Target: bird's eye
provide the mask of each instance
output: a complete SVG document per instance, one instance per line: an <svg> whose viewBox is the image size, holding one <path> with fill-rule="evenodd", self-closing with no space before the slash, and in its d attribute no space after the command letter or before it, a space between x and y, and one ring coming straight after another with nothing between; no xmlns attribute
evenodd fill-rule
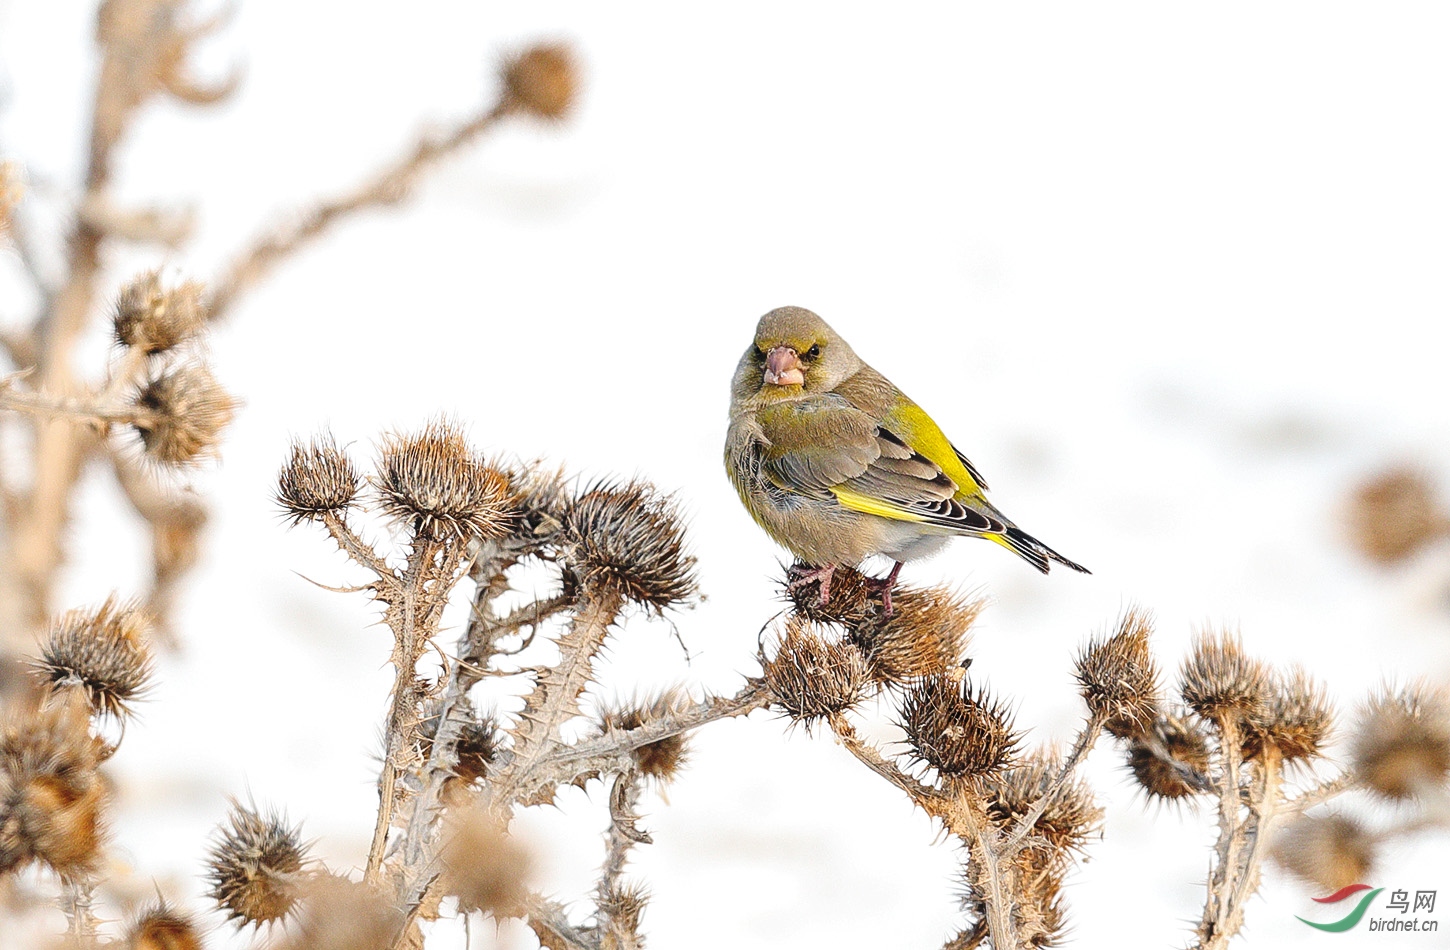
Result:
<svg viewBox="0 0 1450 950"><path fill-rule="evenodd" d="M813 360L819 357L821 350L820 345L813 345L805 354L805 358L808 359Z"/></svg>

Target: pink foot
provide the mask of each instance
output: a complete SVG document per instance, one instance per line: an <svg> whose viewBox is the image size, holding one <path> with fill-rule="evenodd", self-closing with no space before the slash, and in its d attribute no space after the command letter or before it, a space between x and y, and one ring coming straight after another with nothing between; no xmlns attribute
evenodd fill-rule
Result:
<svg viewBox="0 0 1450 950"><path fill-rule="evenodd" d="M902 567L902 562L897 561L886 578L882 579L874 579L869 583L881 593L884 610L884 616L888 618L893 615L892 592Z"/></svg>
<svg viewBox="0 0 1450 950"><path fill-rule="evenodd" d="M794 591L813 582L820 582L819 604L823 606L828 603L831 583L835 565L828 565L816 568L792 566L789 571L792 578L788 584L788 590Z"/></svg>

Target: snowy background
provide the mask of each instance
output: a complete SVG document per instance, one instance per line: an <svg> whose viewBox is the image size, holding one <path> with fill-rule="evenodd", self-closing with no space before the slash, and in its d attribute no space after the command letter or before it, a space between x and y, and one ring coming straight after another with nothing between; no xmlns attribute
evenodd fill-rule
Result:
<svg viewBox="0 0 1450 950"><path fill-rule="evenodd" d="M283 267L214 334L218 377L246 400L217 465L194 480L215 507L207 554L178 615L186 647L161 665L160 684L119 754L118 855L199 910L197 877L206 838L234 794L284 806L336 866L361 865L374 812L377 736L388 685L387 638L366 601L313 587L357 579L318 531L285 531L269 498L289 437L329 426L364 459L381 431L455 412L481 448L560 460L585 474L641 473L683 499L708 601L674 619L691 655L687 664L667 623L634 623L614 647L608 676L621 690L676 681L731 692L752 665L758 628L774 613L778 552L742 512L719 466L729 375L760 313L787 302L813 308L930 412L985 473L1006 513L1095 574L1040 576L995 546L966 542L905 571L905 581L978 587L994 601L975 632L973 674L1013 701L1032 742L1070 739L1081 711L1069 681L1073 650L1133 602L1154 611L1163 665L1175 668L1195 628L1234 627L1263 659L1306 662L1347 709L1384 678L1450 677L1450 551L1443 545L1393 570L1369 566L1346 544L1342 504L1356 479L1401 459L1450 474L1445 347L1450 241L1450 9L1440 4L915 4L884 8L832 3L637 4L245 0L232 26L205 46L204 72L246 64L243 90L220 110L152 107L129 135L119 173L127 199L201 202L195 253L165 261L174 273L206 278L245 237L310 197L343 191L423 128L465 114L490 95L495 53L544 37L575 41L586 69L583 103L563 127L517 122L440 170L405 208L361 217ZM654 947L935 947L958 926L954 854L920 813L831 742L761 713L699 734L694 764L642 823L657 840L633 864L655 893L644 923ZM1200 909L1213 816L1143 806L1106 743L1091 761L1108 822L1068 889L1079 946L1181 946ZM93 73L91 5L0 0L0 153L25 164L41 197L64 197L78 178ZM69 605L142 588L147 560L138 532L99 475L87 481L62 598ZM588 889L607 810L597 785L521 822L546 851L543 883L565 900ZM1248 918L1248 946L1316 946L1327 938L1293 920L1312 906L1307 889L1272 871ZM1374 884L1450 893L1444 834L1386 852ZM474 934L474 946L533 944L509 926ZM4 261L4 315L25 298ZM155 258L116 259L116 282ZM96 367L108 343L98 329L88 352Z"/></svg>

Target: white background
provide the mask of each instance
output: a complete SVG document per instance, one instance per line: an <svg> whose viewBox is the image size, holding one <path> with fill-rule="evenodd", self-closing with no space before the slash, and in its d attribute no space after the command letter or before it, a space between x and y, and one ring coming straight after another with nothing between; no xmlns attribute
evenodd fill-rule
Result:
<svg viewBox="0 0 1450 950"><path fill-rule="evenodd" d="M454 412L481 448L563 462L583 474L638 473L680 494L709 600L676 618L687 665L667 623L633 623L611 650L606 679L616 692L673 681L730 692L752 665L758 629L775 614L778 552L741 511L719 466L729 375L760 313L788 302L813 308L926 408L984 472L1006 513L1095 574L1040 576L995 546L964 542L905 571L904 581L978 587L994 601L976 629L972 674L1012 701L1032 743L1069 740L1082 710L1069 682L1073 650L1132 603L1154 611L1161 659L1172 670L1195 629L1235 627L1264 659L1308 664L1347 710L1381 680L1450 674L1450 549L1443 545L1393 570L1366 565L1346 543L1342 505L1353 483L1390 461L1450 473L1444 364L1450 242L1449 15L1440 4L914 4L884 9L846 4L482 4L250 0L199 60L203 76L246 65L242 92L220 110L157 105L133 127L118 169L126 200L199 205L195 252L162 260L145 250L114 260L113 282L159 261L175 274L206 278L249 235L310 197L343 191L422 129L463 115L491 96L496 53L542 36L577 42L587 82L576 117L558 128L520 121L448 164L402 209L367 214L287 263L213 335L218 376L246 401L216 465L190 479L214 504L207 554L178 615L186 648L161 664L159 685L118 756L117 858L200 910L197 879L206 837L233 794L284 806L336 867L358 866L371 828L378 728L390 679L387 636L364 599L315 588L360 579L315 530L285 531L269 496L289 438L329 426L365 460L381 431ZM759 713L699 734L694 764L642 823L656 838L633 865L656 895L644 922L654 947L935 947L957 927L955 853L921 814L832 743ZM1068 890L1079 946L1180 947L1200 909L1213 816L1143 805L1106 744L1090 761L1108 819ZM87 5L0 1L0 155L26 164L42 205L74 196L94 70ZM144 584L144 545L100 474L86 481L63 591L67 606ZM567 901L589 888L606 804L598 785L520 822L545 851L540 884ZM1273 871L1248 913L1247 946L1308 946L1330 939L1297 923L1313 892ZM1372 884L1449 892L1444 834L1386 852ZM25 295L12 260L4 263L0 317L23 316ZM518 928L475 928L474 945L532 946ZM98 375L107 350L100 313L85 357ZM213 946L243 945L220 928Z"/></svg>

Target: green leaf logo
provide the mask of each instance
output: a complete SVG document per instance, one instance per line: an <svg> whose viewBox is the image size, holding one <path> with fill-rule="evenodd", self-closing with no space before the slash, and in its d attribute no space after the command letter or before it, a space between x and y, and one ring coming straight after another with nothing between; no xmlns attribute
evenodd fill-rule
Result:
<svg viewBox="0 0 1450 950"><path fill-rule="evenodd" d="M1328 932L1337 933L1348 931L1360 922L1373 898L1381 892L1384 888L1376 888L1365 895L1348 915L1338 921L1330 923L1319 923L1300 917L1296 917L1302 922L1317 929Z"/></svg>

